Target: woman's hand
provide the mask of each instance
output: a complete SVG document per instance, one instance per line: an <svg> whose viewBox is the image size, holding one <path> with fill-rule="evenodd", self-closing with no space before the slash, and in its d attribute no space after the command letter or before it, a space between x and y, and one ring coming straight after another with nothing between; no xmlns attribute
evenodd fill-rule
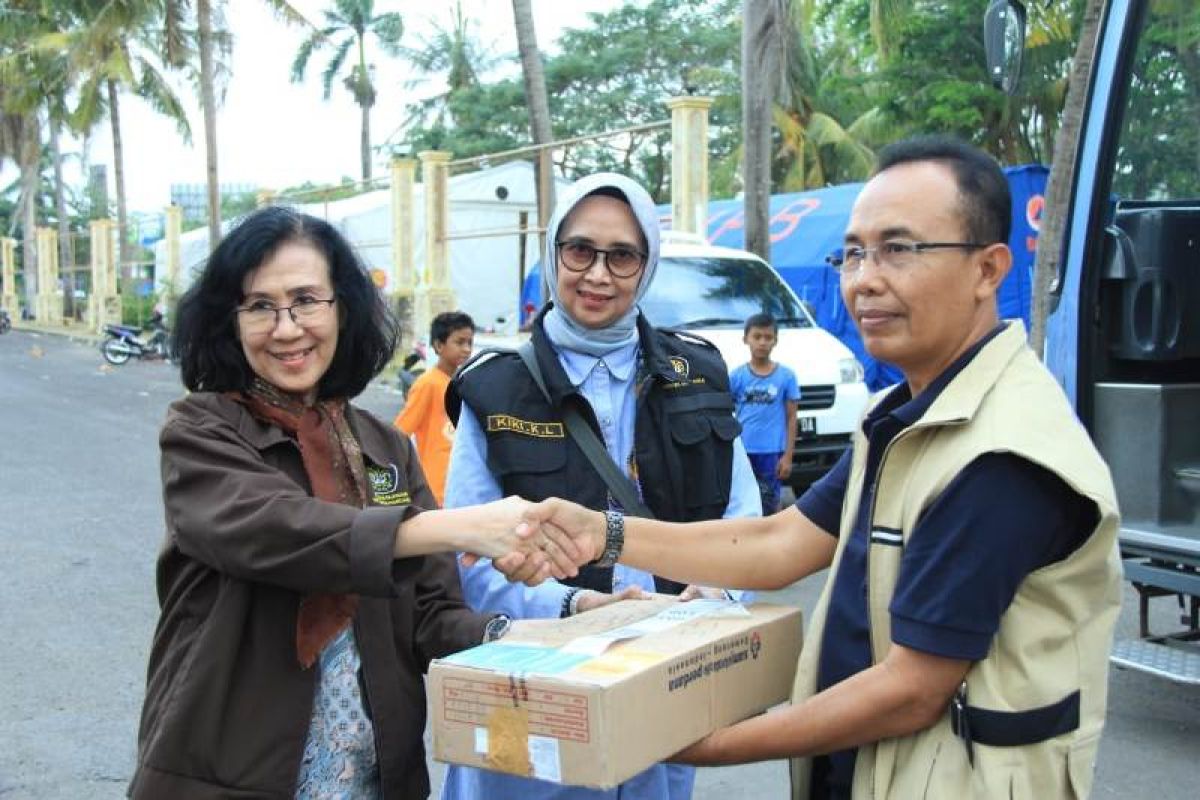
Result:
<svg viewBox="0 0 1200 800"><path fill-rule="evenodd" d="M577 565L588 560L574 539L557 532L549 537L538 519L529 513L535 506L516 495L482 505L454 510L470 517L463 522L462 562L469 567L482 557L491 558L495 566L507 575L519 573L521 577L509 578L535 585L549 577L562 578L578 575Z"/></svg>
<svg viewBox="0 0 1200 800"><path fill-rule="evenodd" d="M535 585L550 574L557 578L573 576L578 572L577 567L597 559L603 550L605 537L605 519L602 512L594 511L569 501L552 497L525 510L524 518L527 522L535 523L544 543L540 548L553 563L553 571L539 576L539 565L535 559L512 557L493 560L493 566L500 571L511 581ZM573 560L570 572L565 569L566 560Z"/></svg>
<svg viewBox="0 0 1200 800"><path fill-rule="evenodd" d="M592 590L584 590L579 596L576 606L576 613L582 613L602 607L625 599L646 600L651 599L651 595L643 590L640 586L634 585L615 593L608 593Z"/></svg>
<svg viewBox="0 0 1200 800"><path fill-rule="evenodd" d="M730 599L724 589L701 586L692 584L686 587L679 595L679 600L684 602L697 599L711 599L726 600Z"/></svg>

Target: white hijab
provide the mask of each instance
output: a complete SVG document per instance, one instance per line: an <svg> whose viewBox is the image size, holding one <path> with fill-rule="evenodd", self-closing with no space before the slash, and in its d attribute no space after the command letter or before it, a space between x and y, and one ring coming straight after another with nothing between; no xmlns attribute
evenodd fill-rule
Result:
<svg viewBox="0 0 1200 800"><path fill-rule="evenodd" d="M578 180L561 197L549 222L543 263L553 306L544 317L543 324L547 336L556 347L568 349L599 357L628 345L637 340L638 304L648 290L658 266L660 233L657 209L650 195L633 180L615 173L597 173ZM563 309L557 286L558 269L556 244L561 226L575 206L586 197L599 192L609 194L613 189L628 202L641 229L646 243L647 259L632 303L628 311L618 319L603 328L588 328L579 323Z"/></svg>

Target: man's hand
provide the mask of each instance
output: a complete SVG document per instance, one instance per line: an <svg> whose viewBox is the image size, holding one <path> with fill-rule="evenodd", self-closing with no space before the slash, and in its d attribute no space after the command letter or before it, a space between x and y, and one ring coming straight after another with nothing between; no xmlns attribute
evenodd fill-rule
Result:
<svg viewBox="0 0 1200 800"><path fill-rule="evenodd" d="M777 463L776 468L776 476L781 480L785 480L789 478L792 470L793 454L789 452L785 452Z"/></svg>
<svg viewBox="0 0 1200 800"><path fill-rule="evenodd" d="M515 496L471 508L455 509L463 515L464 536L462 562L469 568L482 557L492 557L494 565L513 580L520 580L535 586L548 577L563 578L578 574L577 565L589 560L575 539L557 532L553 537L547 536L538 519L530 514L535 505ZM521 577L511 577L510 573Z"/></svg>
<svg viewBox="0 0 1200 800"><path fill-rule="evenodd" d="M566 500L551 498L526 508L523 519L536 527L541 538L539 547L552 562L548 569L535 557L517 554L493 560L493 566L513 582L523 582L532 586L551 576L559 578L577 575L577 566L595 560L603 551L605 532L605 520L602 512L594 511ZM468 566L475 562L463 559Z"/></svg>
<svg viewBox="0 0 1200 800"><path fill-rule="evenodd" d="M543 535L566 552L577 554L580 560L575 563L581 565L596 560L604 552L606 525L604 513L586 508L573 502L557 498L550 498L531 507L525 516L528 521L538 524Z"/></svg>

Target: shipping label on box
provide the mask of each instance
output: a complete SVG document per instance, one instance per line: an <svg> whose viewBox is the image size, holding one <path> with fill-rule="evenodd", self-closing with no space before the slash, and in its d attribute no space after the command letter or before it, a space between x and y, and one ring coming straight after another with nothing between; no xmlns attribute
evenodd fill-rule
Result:
<svg viewBox="0 0 1200 800"><path fill-rule="evenodd" d="M798 609L761 603L747 606L725 601L627 600L564 620L525 620L506 638L432 662L428 679L435 759L562 783L604 788L615 786L724 725L729 725L788 699L801 643L801 613Z"/></svg>

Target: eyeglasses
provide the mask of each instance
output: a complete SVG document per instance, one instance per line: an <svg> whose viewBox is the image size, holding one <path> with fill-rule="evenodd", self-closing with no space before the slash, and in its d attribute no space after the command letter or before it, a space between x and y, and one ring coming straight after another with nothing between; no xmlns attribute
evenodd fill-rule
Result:
<svg viewBox="0 0 1200 800"><path fill-rule="evenodd" d="M614 277L628 278L637 274L646 261L647 254L628 247L617 247L609 249L602 249L580 241L567 240L556 242L560 260L565 268L573 272L585 272L593 266L598 255L603 254L605 258L605 266Z"/></svg>
<svg viewBox="0 0 1200 800"><path fill-rule="evenodd" d="M839 254L835 253L825 258L828 264L843 275L852 275L860 271L868 256L873 254L877 265L898 270L905 270L917 264L922 254L928 251L943 249L957 249L972 250L981 249L989 245L970 242L920 242L886 241L874 247L848 246Z"/></svg>
<svg viewBox="0 0 1200 800"><path fill-rule="evenodd" d="M248 333L264 333L274 330L278 323L280 311L287 311L293 323L301 327L310 327L319 323L326 317L337 298L321 299L309 297L300 297L290 306L278 307L268 301L258 300L247 306L235 309L240 316L243 330Z"/></svg>

